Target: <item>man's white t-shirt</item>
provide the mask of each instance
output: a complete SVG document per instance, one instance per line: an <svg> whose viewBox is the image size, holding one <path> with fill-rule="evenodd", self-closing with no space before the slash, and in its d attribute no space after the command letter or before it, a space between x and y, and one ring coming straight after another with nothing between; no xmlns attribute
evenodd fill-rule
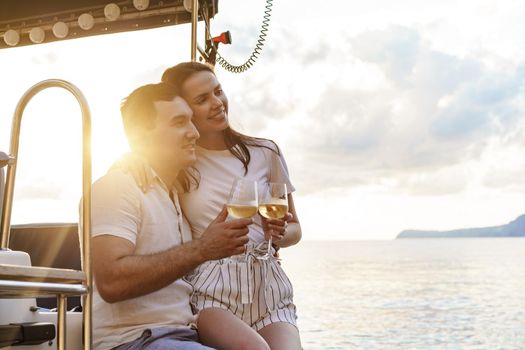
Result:
<svg viewBox="0 0 525 350"><path fill-rule="evenodd" d="M132 176L119 170L112 170L94 183L92 193L92 237L108 234L126 239L135 245L135 254L142 255L157 253L191 240L191 230L183 216L176 195L172 203L167 188L157 176L152 187L147 193L143 193L134 180ZM93 328L95 349L108 349L133 340L139 337L145 329L167 326L184 327L196 321L192 313L190 303L191 285L179 278L171 284L155 292L142 296L115 303L107 303L101 298L95 282L93 294Z"/></svg>
<svg viewBox="0 0 525 350"><path fill-rule="evenodd" d="M273 142L261 139L260 143L272 149L264 147L248 146L251 158L246 176L243 163L228 150L213 151L197 146L197 161L195 165L200 174L199 185L197 189L180 195L181 205L185 215L191 225L194 240L200 238L208 226L216 217L226 203L235 178L242 178L257 181L260 192L265 183L272 182L286 183L289 194L295 190L289 179L288 170L282 152L276 153L278 148ZM250 242L259 243L264 241L264 235L259 216L257 215L253 218L255 223L249 226Z"/></svg>

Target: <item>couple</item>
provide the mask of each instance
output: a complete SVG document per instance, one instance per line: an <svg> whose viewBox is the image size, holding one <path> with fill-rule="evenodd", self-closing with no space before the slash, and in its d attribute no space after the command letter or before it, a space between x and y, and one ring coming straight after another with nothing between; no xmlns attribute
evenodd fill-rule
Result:
<svg viewBox="0 0 525 350"><path fill-rule="evenodd" d="M274 250L296 244L302 236L291 193L289 197L289 213L284 220L240 219L226 220L228 214L224 206L231 186L236 177L262 182L283 182L293 191L284 159L278 147L271 141L245 136L233 130L228 123L228 101L212 69L204 64L189 62L179 64L165 71L161 83L142 86L131 93L121 105L124 128L134 156L120 162L93 185L92 200L93 269L94 273L93 314L95 349L104 349L297 349L301 348L291 284L275 257L265 261L254 258L270 236L275 243Z"/></svg>

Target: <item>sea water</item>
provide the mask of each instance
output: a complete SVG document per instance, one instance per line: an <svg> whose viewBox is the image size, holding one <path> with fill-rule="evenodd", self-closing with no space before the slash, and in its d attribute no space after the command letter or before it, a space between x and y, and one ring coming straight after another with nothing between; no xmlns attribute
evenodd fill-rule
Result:
<svg viewBox="0 0 525 350"><path fill-rule="evenodd" d="M295 300L298 311L298 323L304 349L525 349L525 238L469 239L411 239L384 241L305 241L294 247L281 250L282 263L294 286Z"/></svg>

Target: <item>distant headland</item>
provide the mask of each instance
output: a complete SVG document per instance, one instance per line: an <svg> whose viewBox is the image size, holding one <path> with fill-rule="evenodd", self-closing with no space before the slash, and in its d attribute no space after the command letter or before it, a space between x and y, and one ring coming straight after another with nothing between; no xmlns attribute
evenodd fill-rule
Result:
<svg viewBox="0 0 525 350"><path fill-rule="evenodd" d="M455 238L478 237L525 237L525 215L522 215L505 225L495 226L491 227L459 229L447 231L435 231L413 230L404 230L397 235L396 239L415 238Z"/></svg>

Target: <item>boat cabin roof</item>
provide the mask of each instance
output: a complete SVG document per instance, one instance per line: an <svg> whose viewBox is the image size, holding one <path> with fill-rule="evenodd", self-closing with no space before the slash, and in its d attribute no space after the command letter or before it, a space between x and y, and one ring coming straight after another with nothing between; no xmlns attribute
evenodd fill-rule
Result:
<svg viewBox="0 0 525 350"><path fill-rule="evenodd" d="M84 37L98 35L139 30L187 23L191 22L191 0L127 0L123 1L99 0L2 0L0 6L0 49L13 48L23 46ZM218 11L218 0L200 0L206 5L202 8L208 12L208 17L212 18ZM57 25L60 21L64 24Z"/></svg>

